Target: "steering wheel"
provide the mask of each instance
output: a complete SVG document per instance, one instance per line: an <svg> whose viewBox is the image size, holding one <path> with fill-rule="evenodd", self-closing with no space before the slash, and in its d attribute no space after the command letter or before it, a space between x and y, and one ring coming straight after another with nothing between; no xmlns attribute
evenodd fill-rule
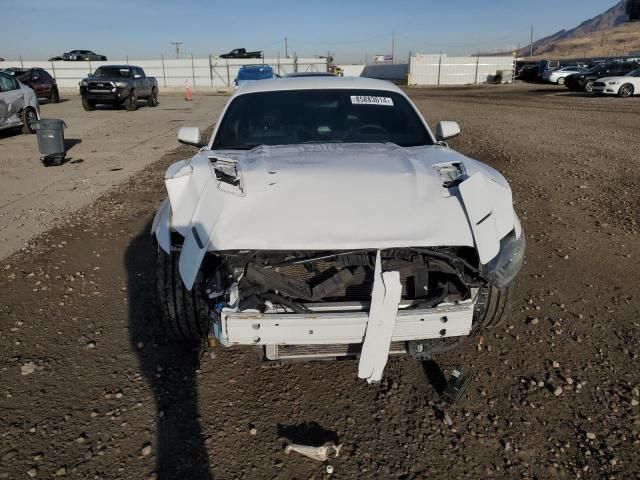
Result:
<svg viewBox="0 0 640 480"><path fill-rule="evenodd" d="M387 134L388 130L383 127L379 125L371 124L366 124L358 127L353 130L351 134L358 135L364 133L376 133Z"/></svg>

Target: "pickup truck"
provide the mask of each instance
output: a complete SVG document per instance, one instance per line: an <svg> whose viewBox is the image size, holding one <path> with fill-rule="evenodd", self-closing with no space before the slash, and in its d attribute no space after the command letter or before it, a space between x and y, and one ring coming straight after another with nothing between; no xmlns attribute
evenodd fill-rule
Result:
<svg viewBox="0 0 640 480"><path fill-rule="evenodd" d="M234 59L255 58L263 58L263 51L258 51L248 52L243 48L238 48L240 49L235 49L228 53L220 55L220 58L227 59Z"/></svg>
<svg viewBox="0 0 640 480"><path fill-rule="evenodd" d="M147 77L142 68L129 65L110 65L100 67L91 75L80 82L80 92L83 108L87 111L95 110L96 104L124 105L128 111L135 111L138 107L138 100L146 100L149 106L154 107L158 105L158 85L155 77Z"/></svg>

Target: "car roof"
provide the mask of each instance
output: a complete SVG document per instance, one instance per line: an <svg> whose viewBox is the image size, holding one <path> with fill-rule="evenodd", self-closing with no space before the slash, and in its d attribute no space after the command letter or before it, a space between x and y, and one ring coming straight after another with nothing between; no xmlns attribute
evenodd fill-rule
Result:
<svg viewBox="0 0 640 480"><path fill-rule="evenodd" d="M256 70L265 68L272 69L273 69L273 67L269 65L264 64L256 64L252 65L244 65L239 68L242 70L244 69L249 70L256 69Z"/></svg>
<svg viewBox="0 0 640 480"><path fill-rule="evenodd" d="M398 87L389 81L360 77L340 77L312 76L310 77L292 77L280 79L270 79L253 82L244 85L236 91L234 96L251 93L275 91L300 90L352 89L376 90L392 92L402 93Z"/></svg>
<svg viewBox="0 0 640 480"><path fill-rule="evenodd" d="M97 68L105 68L103 67L112 68L123 69L138 68L142 68L134 65L114 65L108 64L110 65L102 65Z"/></svg>

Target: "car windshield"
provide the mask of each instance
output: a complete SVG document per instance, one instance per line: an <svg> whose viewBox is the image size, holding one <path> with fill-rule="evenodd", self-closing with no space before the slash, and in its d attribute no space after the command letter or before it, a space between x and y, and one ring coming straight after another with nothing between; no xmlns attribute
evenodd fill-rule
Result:
<svg viewBox="0 0 640 480"><path fill-rule="evenodd" d="M238 72L238 80L257 80L268 79L273 77L273 71L271 67L259 67L257 68L252 68L248 69L244 68Z"/></svg>
<svg viewBox="0 0 640 480"><path fill-rule="evenodd" d="M392 143L405 147L434 144L432 139L416 111L405 97L395 92L357 89L304 90L261 92L240 95L232 101L222 119L221 124L213 143L213 149L250 149L260 145L289 145L309 143Z"/></svg>
<svg viewBox="0 0 640 480"><path fill-rule="evenodd" d="M589 74L596 74L601 72L605 70L611 66L609 65L604 64L600 64L592 67L584 72L582 73Z"/></svg>
<svg viewBox="0 0 640 480"><path fill-rule="evenodd" d="M131 71L129 68L109 67L99 67L95 72L92 77L99 78L118 78L116 77L129 78Z"/></svg>
<svg viewBox="0 0 640 480"><path fill-rule="evenodd" d="M14 73L15 78L22 82L29 81L31 78L31 70L15 70Z"/></svg>

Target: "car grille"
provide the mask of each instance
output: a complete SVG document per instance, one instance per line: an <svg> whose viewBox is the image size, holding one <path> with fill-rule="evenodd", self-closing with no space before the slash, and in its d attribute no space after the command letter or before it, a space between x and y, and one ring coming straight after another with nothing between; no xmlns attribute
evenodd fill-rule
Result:
<svg viewBox="0 0 640 480"><path fill-rule="evenodd" d="M373 286L373 275L367 275L363 283L356 285L351 285L341 288L333 293L331 297L344 301L366 301L370 300ZM303 265L292 265L284 267L278 267L276 271L282 274L300 281L308 282L316 277L316 273L308 271ZM402 297L405 300L413 291L413 278L405 276L401 271ZM315 268L319 271L321 277L323 272L341 267L335 262L321 260L314 263Z"/></svg>
<svg viewBox="0 0 640 480"><path fill-rule="evenodd" d="M93 93L110 93L115 86L110 82L89 82L88 86L88 90Z"/></svg>
<svg viewBox="0 0 640 480"><path fill-rule="evenodd" d="M605 83L601 82L595 82L594 81L593 86L598 87L605 87Z"/></svg>

